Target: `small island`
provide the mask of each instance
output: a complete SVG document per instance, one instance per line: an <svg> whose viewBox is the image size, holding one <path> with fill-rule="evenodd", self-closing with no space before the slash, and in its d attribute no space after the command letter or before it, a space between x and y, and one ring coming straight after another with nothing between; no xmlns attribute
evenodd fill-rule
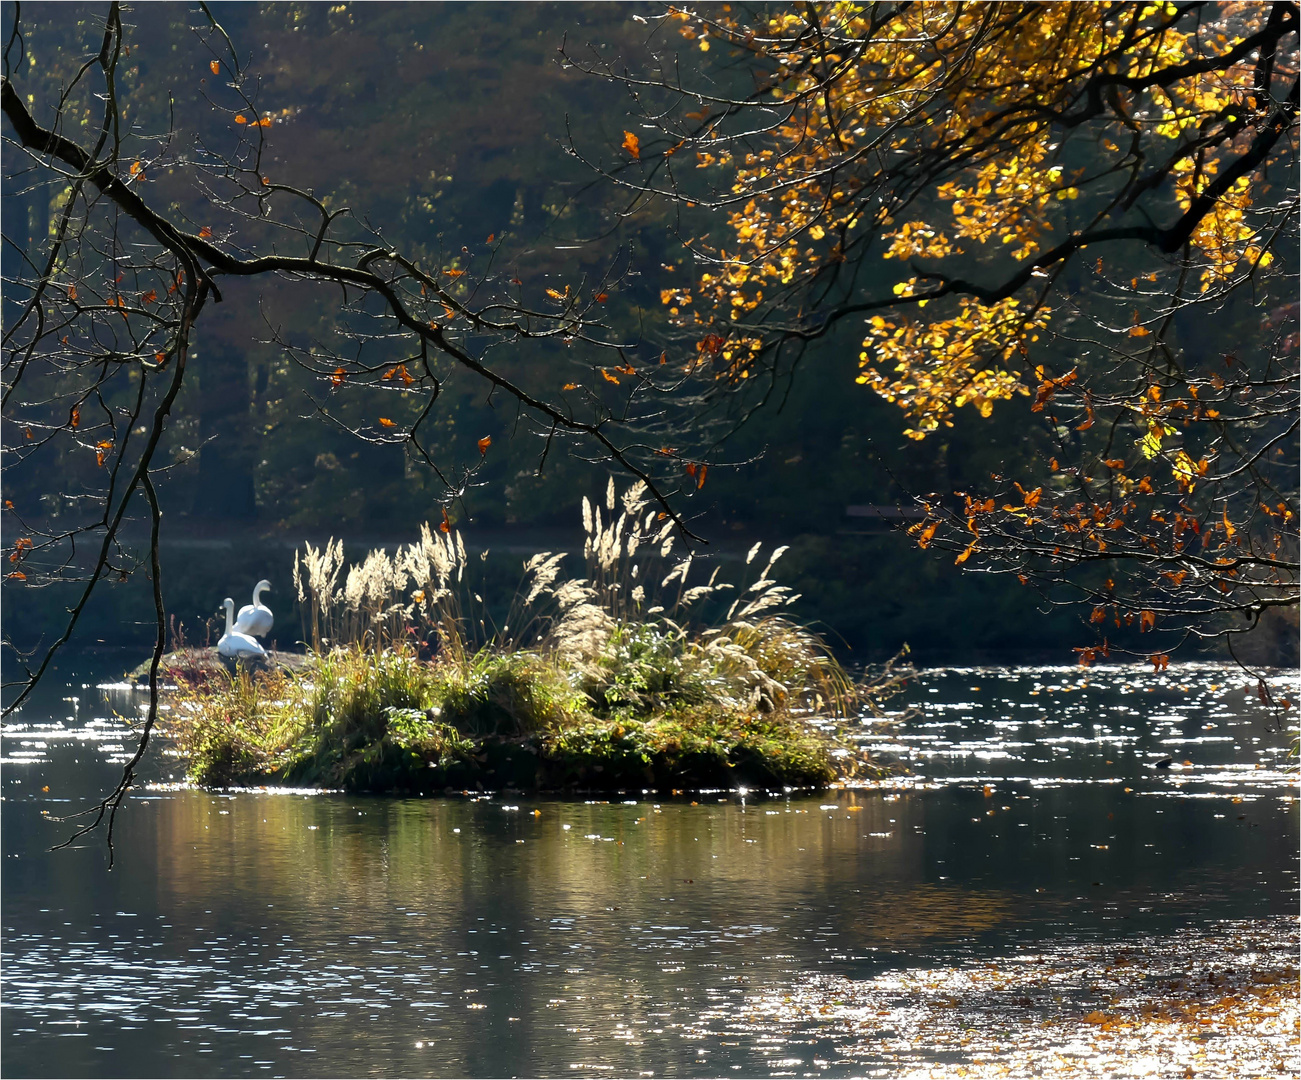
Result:
<svg viewBox="0 0 1301 1080"><path fill-rule="evenodd" d="M500 629L466 580L467 550L459 533L423 527L420 540L389 555L379 549L346 570L341 542L295 555L294 581L310 647L307 655L279 654L289 662L226 666L193 650L165 668L178 687L168 727L193 781L206 786L311 785L355 792L420 794L477 789L553 791L822 788L840 779L876 775L881 767L836 734L846 719L878 705L902 680L893 668L869 683L850 679L818 635L784 614L794 596L771 576L783 547L761 561L758 543L746 557L747 582L690 581L694 556L673 557L674 536L647 503L644 484L635 484L618 499L611 481L602 507L583 499L585 577L563 576L564 554L542 552L525 561L523 579Z"/></svg>

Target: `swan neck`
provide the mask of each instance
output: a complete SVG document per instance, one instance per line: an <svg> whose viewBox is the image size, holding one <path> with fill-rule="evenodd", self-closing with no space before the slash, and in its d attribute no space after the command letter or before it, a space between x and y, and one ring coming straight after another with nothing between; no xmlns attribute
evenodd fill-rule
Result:
<svg viewBox="0 0 1301 1080"><path fill-rule="evenodd" d="M224 604L226 615L226 624L225 628L226 634L230 634L233 630L233 616L234 606L232 601L227 599Z"/></svg>
<svg viewBox="0 0 1301 1080"><path fill-rule="evenodd" d="M260 605L260 595L270 586L260 584L254 588L252 599L254 607Z"/></svg>

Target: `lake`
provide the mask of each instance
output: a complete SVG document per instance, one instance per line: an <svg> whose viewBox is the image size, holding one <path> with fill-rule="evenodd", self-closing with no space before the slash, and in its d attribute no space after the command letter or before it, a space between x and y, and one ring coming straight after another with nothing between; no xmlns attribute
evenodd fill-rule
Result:
<svg viewBox="0 0 1301 1080"><path fill-rule="evenodd" d="M588 1076L948 1076L959 1063L972 1075L1279 1075L1297 1072L1298 812L1288 740L1240 670L1209 665L1173 667L950 669L923 672L905 696L921 713L899 724L865 724L860 738L910 771L880 786L821 794L722 792L585 801L489 794L396 800L316 792L198 791L179 784L184 769L161 742L151 750L146 779L119 815L116 868L108 872L102 838L52 853L71 826L56 821L110 786L133 739L121 717L137 714L141 697L107 681L130 662L69 659L3 730L3 1072L5 1076Z"/></svg>

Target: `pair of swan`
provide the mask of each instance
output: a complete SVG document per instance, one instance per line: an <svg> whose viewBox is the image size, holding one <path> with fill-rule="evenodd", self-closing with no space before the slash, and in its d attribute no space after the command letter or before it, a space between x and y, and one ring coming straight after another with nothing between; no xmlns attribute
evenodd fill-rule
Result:
<svg viewBox="0 0 1301 1080"><path fill-rule="evenodd" d="M223 602L226 614L226 630L216 645L220 656L236 659L253 659L266 660L267 654L255 636L265 636L273 626L273 613L260 600L260 594L270 589L270 582L264 579L258 582L253 591L252 604L243 606L236 617L234 611L234 600L228 597Z"/></svg>

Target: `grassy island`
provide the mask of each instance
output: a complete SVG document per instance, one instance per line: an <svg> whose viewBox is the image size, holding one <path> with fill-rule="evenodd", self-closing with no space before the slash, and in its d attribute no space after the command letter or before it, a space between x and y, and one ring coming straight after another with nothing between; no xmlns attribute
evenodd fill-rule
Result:
<svg viewBox="0 0 1301 1080"><path fill-rule="evenodd" d="M219 670L182 684L170 728L195 782L214 786L273 783L338 787L357 792L420 793L467 789L576 790L814 787L875 770L870 760L835 737L839 719L876 705L900 680L893 670L869 684L852 683L816 635L783 613L795 597L770 576L784 549L775 550L746 584L720 583L717 568L700 584L688 584L694 557L673 558L671 524L645 505L644 488L636 484L618 499L612 482L602 508L583 501L585 578L562 578L563 553L532 556L503 625L496 627L466 576L472 565L459 534L423 528L420 540L390 555L378 550L345 571L341 543L307 549L295 558L295 582L311 652L299 670ZM746 568L761 566L757 544L746 559Z"/></svg>

